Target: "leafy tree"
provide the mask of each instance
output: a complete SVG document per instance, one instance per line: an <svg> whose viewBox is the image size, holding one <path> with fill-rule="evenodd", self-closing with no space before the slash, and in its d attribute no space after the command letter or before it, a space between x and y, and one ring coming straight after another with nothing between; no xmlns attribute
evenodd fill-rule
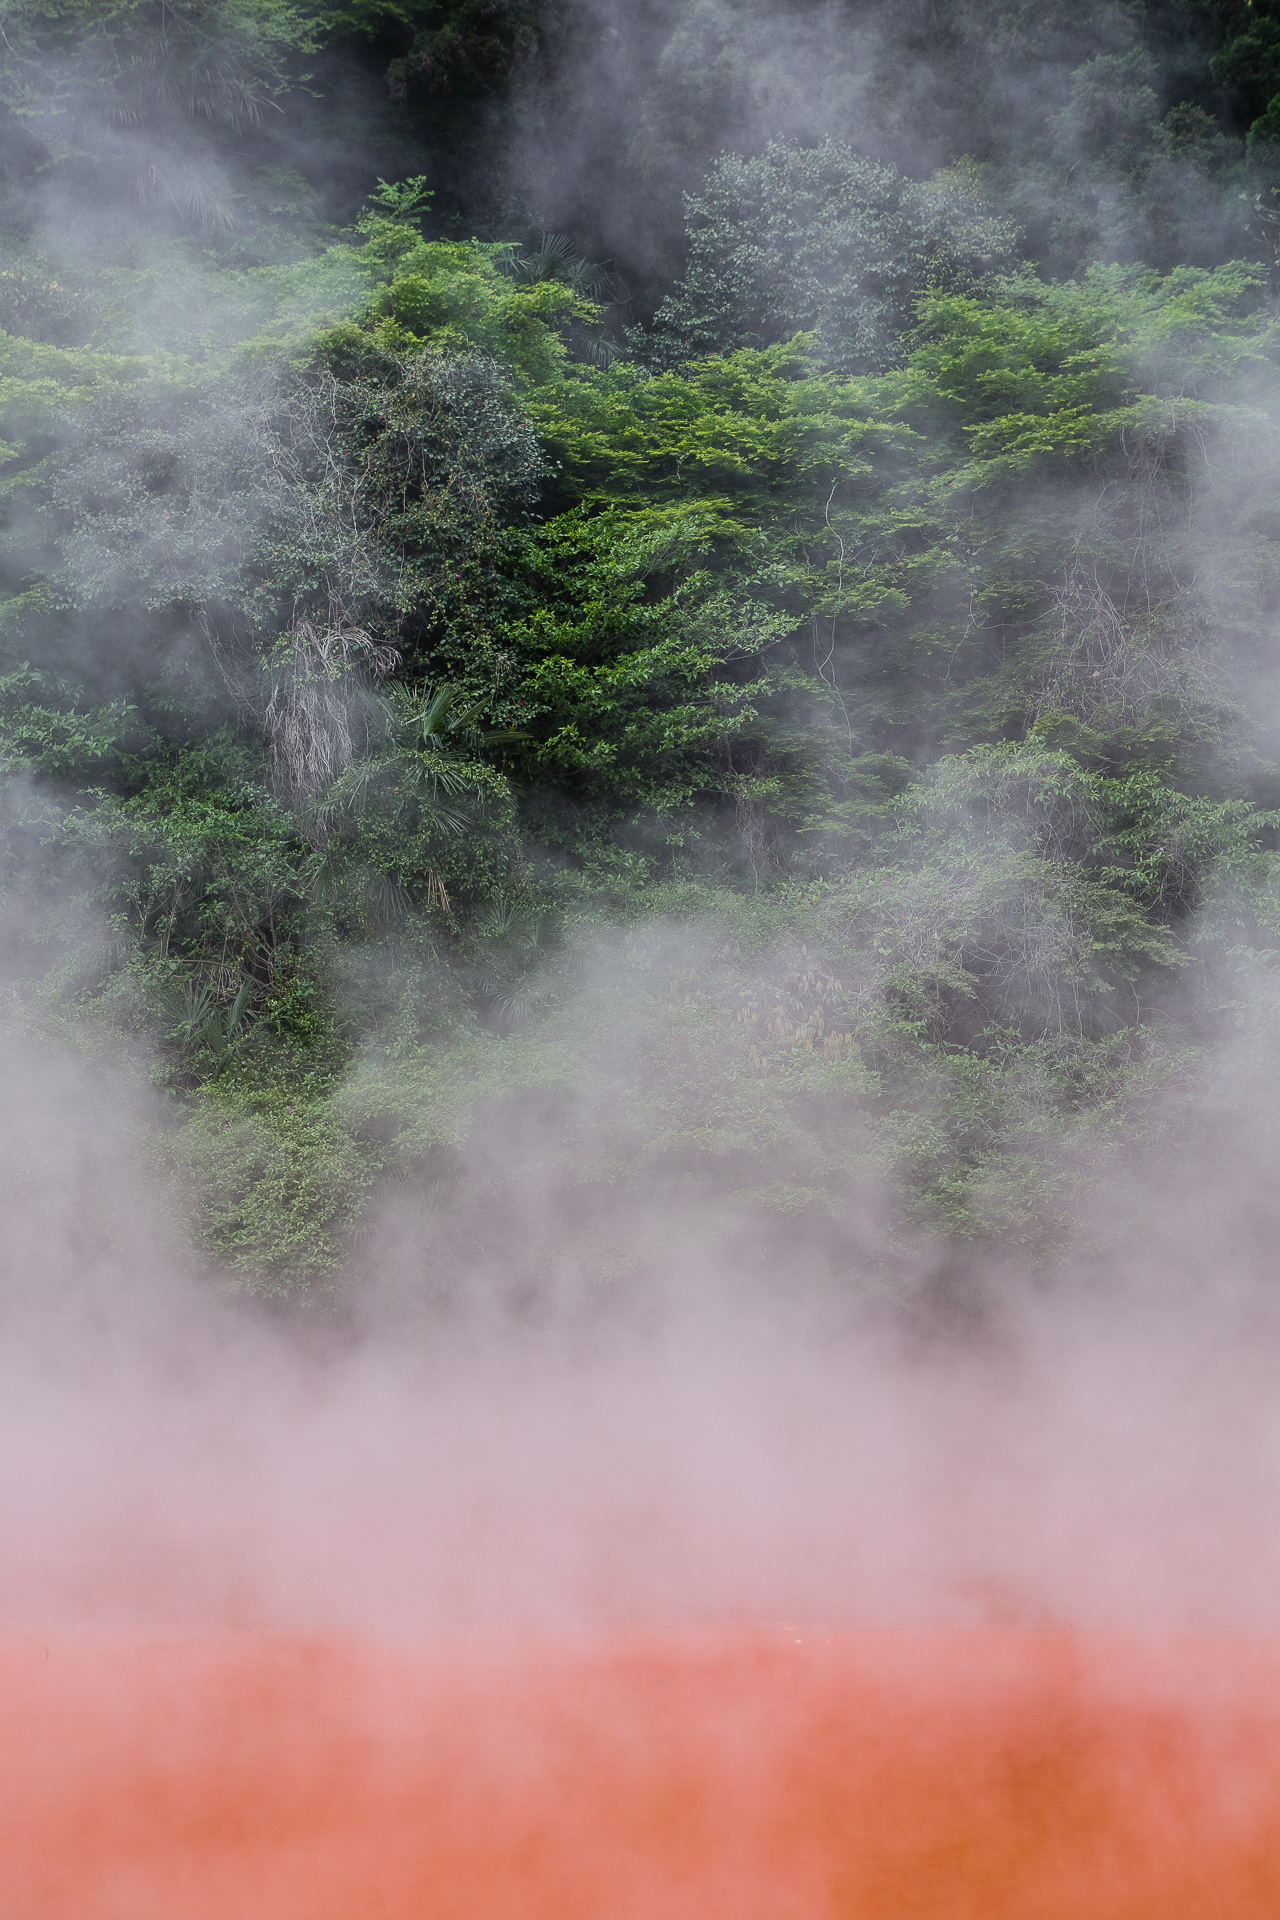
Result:
<svg viewBox="0 0 1280 1920"><path fill-rule="evenodd" d="M727 156L716 164L703 191L689 199L690 256L682 283L659 310L655 326L657 350L666 364L695 354L774 344L811 331L825 362L846 373L879 369L896 359L917 299L927 288L970 293L1015 262L1015 234L983 205L962 172L920 185L854 154L850 148L828 141L813 150L772 143L759 158Z"/></svg>
<svg viewBox="0 0 1280 1920"><path fill-rule="evenodd" d="M444 94L485 95L505 85L522 64L528 62L538 50L545 8L519 0L454 0L453 4L433 4L421 10L429 17L419 25L409 49L392 61L387 73L393 98L405 99L415 92L429 96Z"/></svg>
<svg viewBox="0 0 1280 1920"><path fill-rule="evenodd" d="M208 1248L252 1284L284 1287L342 1270L374 1182L400 1181L406 1235L389 1256L426 1286L482 1256L533 1279L572 1245L586 1272L622 1271L704 1234L752 1259L809 1241L849 1269L893 1279L915 1234L1002 1241L1051 1257L1129 1145L1194 1112L1192 1062L1238 1044L1273 1059L1280 782L1272 640L1280 564L1266 6L828 7L706 9L668 0L617 17L635 91L620 118L582 29L558 10L377 5L310 14L245 8L18 11L10 112L46 145L9 177L0 350L0 866L14 1003L28 1025L146 1047L171 1106L167 1161L198 1204ZM374 63L408 59L395 162L365 151L364 209L327 234L277 165L333 67L360 38ZM24 239L41 186L75 178L73 107L89 152L199 162L237 225L142 208L64 271L69 223ZM590 212L500 204L502 141L549 81L573 96L572 48L597 78L609 146ZM928 47L929 153L893 149L899 63ZM527 1150L557 1226L523 1246L510 1175ZM638 285L601 237L606 214L662 240ZM693 191L684 275L670 216L681 184ZM738 125L741 152L702 151L714 129Z"/></svg>
<svg viewBox="0 0 1280 1920"><path fill-rule="evenodd" d="M219 156L231 145L262 133L268 120L281 114L280 99L301 79L320 42L316 14L290 0L127 0L81 0L65 9L20 0L6 12L7 51L0 100L18 114L75 191L99 206L125 197L202 236L232 233L237 223L237 200Z"/></svg>

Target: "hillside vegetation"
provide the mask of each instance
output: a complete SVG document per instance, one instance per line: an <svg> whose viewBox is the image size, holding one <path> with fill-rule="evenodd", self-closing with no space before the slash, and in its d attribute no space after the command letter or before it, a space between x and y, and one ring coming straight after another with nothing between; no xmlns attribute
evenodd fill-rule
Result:
<svg viewBox="0 0 1280 1920"><path fill-rule="evenodd" d="M9 1018L31 1031L142 1064L163 1097L155 1151L208 1259L255 1289L295 1291L372 1262L433 1289L486 1259L612 1278L695 1243L770 1262L803 1245L857 1283L888 1284L920 1245L1009 1249L1024 1261L1087 1253L1121 1169L1157 1142L1209 1135L1268 1081L1280 957L1280 310L1280 4L982 4L597 8L457 0L315 9L277 0L12 0L0 87L0 863ZM914 143L888 96L915 78Z"/></svg>

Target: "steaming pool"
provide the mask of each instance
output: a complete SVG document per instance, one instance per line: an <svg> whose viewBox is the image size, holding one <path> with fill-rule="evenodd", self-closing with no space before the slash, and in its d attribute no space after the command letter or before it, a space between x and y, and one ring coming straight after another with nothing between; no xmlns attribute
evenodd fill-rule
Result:
<svg viewBox="0 0 1280 1920"><path fill-rule="evenodd" d="M0 1643L4 1772L0 1787L0 1912L19 1920L786 1920L1257 1920L1280 1911L1280 1642L1002 1629L829 1633L794 1628L729 1633L645 1634L426 1645L283 1635L10 1630Z"/></svg>

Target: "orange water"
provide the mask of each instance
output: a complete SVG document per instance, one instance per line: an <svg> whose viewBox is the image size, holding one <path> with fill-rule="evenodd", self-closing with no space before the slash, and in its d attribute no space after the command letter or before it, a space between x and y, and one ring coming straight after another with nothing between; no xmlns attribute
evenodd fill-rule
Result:
<svg viewBox="0 0 1280 1920"><path fill-rule="evenodd" d="M1269 1643L1011 1632L815 1635L800 1630L424 1648L279 1638L13 1632L0 1642L0 1916L14 1920L833 1920L1258 1920L1280 1913L1280 1647Z"/></svg>

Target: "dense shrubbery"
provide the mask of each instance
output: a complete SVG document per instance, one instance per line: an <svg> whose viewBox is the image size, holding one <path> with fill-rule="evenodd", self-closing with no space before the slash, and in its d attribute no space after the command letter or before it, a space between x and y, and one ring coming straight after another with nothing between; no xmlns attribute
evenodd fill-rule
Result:
<svg viewBox="0 0 1280 1920"><path fill-rule="evenodd" d="M208 1249L257 1285L340 1271L371 1192L416 1196L377 1258L445 1285L457 1259L499 1246L520 1179L537 1180L558 1225L519 1258L610 1271L657 1253L654 1190L669 1230L769 1250L776 1221L888 1273L909 1234L999 1238L1045 1252L1079 1231L1081 1194L1123 1142L1177 1121L1179 1079L1225 1024L1271 1018L1280 775L1271 627L1280 591L1280 341L1264 259L1092 266L1056 280L1019 258L999 163L911 180L828 139L721 158L692 202L688 265L656 318L620 348L608 279L561 240L466 239L440 231L422 178L377 185L352 229L309 236L286 209L290 243L243 256L193 215L110 263L85 246L73 281L21 242L0 277L1 716L8 963L25 1016L148 1047L173 1104L167 1161L198 1199ZM160 55L145 8L84 25L29 10L25 102L51 142L93 55L94 124L261 115L335 21L255 9L178 16ZM1093 52L1073 83L1154 223L1173 168L1217 169L1252 221L1266 179L1198 105L1163 116L1117 12L1115 46ZM396 85L409 97L482 91L551 44L537 8L405 12ZM1203 67L1265 119L1264 26L1204 11ZM1026 50L1027 10L966 8L946 32Z"/></svg>

